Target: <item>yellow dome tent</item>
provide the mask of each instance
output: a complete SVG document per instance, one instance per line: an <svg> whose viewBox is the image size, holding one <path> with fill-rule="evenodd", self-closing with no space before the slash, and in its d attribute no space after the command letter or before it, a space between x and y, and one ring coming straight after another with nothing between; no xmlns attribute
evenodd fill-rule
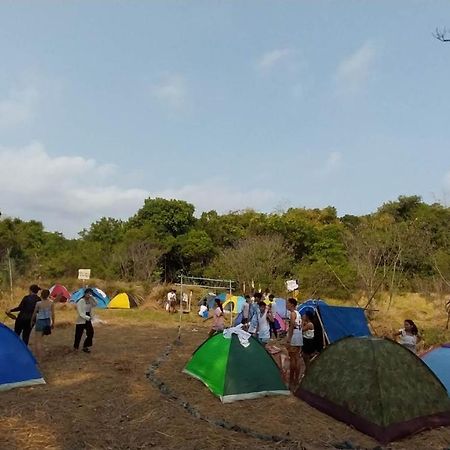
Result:
<svg viewBox="0 0 450 450"><path fill-rule="evenodd" d="M126 309L135 308L139 305L138 304L134 296L130 294L126 293L119 293L111 299L110 303L108 304L108 308L117 309Z"/></svg>

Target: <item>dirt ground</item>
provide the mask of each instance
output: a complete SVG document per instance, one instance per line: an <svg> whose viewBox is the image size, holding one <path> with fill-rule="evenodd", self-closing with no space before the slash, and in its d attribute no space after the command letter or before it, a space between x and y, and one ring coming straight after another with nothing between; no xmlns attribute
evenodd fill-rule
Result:
<svg viewBox="0 0 450 450"><path fill-rule="evenodd" d="M46 338L46 356L40 365L47 385L12 390L0 394L0 450L53 449L70 450L93 449L233 449L251 447L262 449L280 449L295 448L311 450L333 448L381 449L376 441L321 413L293 396L272 397L224 405L198 381L180 372L196 347L205 339L207 328L201 321L185 319L181 331L181 345L176 345L155 373L170 389L196 409L204 417L217 421L225 420L262 434L288 437L288 442L270 442L211 424L192 415L179 402L161 392L146 376L149 365L161 355L177 335L178 320L157 321L153 318L139 316L132 312L103 311L100 317L108 323L97 326L93 352L89 354L72 352L73 326L71 322L71 313L67 311L52 335ZM442 450L450 447L450 427L425 432L386 447L397 450L430 449Z"/></svg>

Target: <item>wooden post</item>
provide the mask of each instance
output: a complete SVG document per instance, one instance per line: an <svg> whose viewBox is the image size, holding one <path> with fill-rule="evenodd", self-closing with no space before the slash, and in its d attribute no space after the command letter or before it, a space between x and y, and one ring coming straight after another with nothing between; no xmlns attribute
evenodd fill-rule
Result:
<svg viewBox="0 0 450 450"><path fill-rule="evenodd" d="M12 268L10 255L11 249L8 249L8 262L9 272L10 290L10 298L12 304L13 298L13 287Z"/></svg>

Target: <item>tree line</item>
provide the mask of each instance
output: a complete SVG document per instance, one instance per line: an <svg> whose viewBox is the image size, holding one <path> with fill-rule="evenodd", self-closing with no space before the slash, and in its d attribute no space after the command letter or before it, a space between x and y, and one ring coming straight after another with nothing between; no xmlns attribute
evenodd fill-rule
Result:
<svg viewBox="0 0 450 450"><path fill-rule="evenodd" d="M291 208L283 212L265 213L249 210L219 214L215 211L204 212L196 218L193 204L183 201L149 197L135 215L126 220L104 217L80 232L78 239L67 239L61 233L45 231L41 222L9 218L0 219L0 281L5 285L11 272L17 277L55 280L66 277L75 277L79 268L91 268L94 276L98 278L142 282L175 282L180 274L235 280L240 291L244 285L282 293L285 279L300 279L301 289L314 296L347 297L356 292L362 292L369 303L379 292L386 291L392 296L397 292L408 291L447 292L450 288L450 208L438 203L426 204L419 196L401 196L396 200L384 204L374 213L362 216L348 215L339 217L334 207L319 209Z"/></svg>

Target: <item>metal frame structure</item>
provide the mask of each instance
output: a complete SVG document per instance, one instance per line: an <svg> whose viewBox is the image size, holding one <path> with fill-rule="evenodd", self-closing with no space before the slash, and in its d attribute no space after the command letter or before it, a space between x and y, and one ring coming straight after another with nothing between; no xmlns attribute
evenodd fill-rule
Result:
<svg viewBox="0 0 450 450"><path fill-rule="evenodd" d="M176 286L180 286L180 307L178 338L179 340L181 337L181 325L182 317L184 312L189 313L191 310L191 295L189 295L187 308L185 310L183 303L183 288L192 287L198 287L207 289L222 290L228 291L231 294L233 290L233 286L236 282L232 280L221 279L217 279L179 275L180 283L175 283Z"/></svg>

